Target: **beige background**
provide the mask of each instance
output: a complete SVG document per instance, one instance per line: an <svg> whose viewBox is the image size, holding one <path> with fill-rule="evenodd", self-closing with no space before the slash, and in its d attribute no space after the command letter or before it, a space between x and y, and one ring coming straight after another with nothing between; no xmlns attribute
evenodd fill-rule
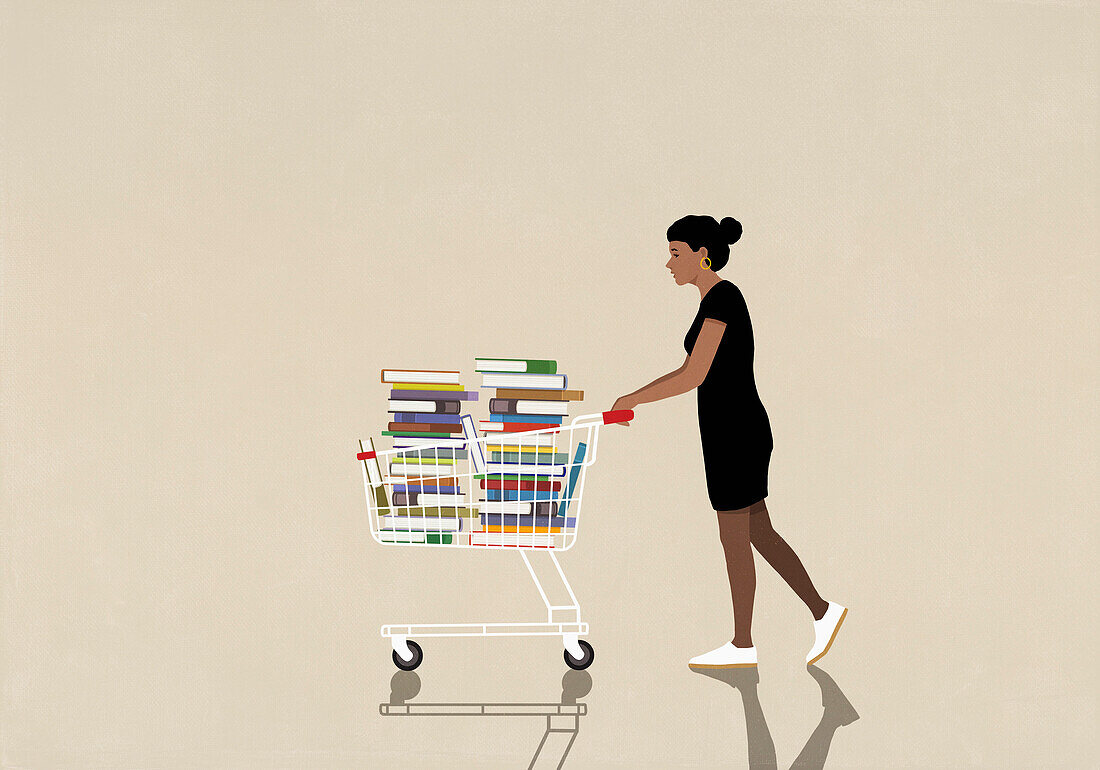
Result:
<svg viewBox="0 0 1100 770"><path fill-rule="evenodd" d="M756 328L758 383L776 434L769 509L826 596L851 606L850 618L824 665L863 717L834 737L831 767L1085 767L1096 758L1097 238L1098 13L1093 3L495 3L52 3L2 4L2 410L3 608L2 766L14 768L180 768L525 767L543 731L539 719L395 719L378 716L394 670L379 624L537 616L538 600L515 554L383 548L370 541L354 441L380 432L386 405L380 367L461 368L472 386L475 354L555 357L592 412L679 364L698 295L666 274L665 227L686 212L738 217L746 232L724 274L744 289ZM733 627L716 523L707 503L692 395L641 407L632 427L607 430L589 485L583 538L563 559L592 627L593 684L569 768L743 767L746 733L738 693L687 671L686 660L727 640ZM421 701L554 701L565 667L552 640L426 640ZM820 716L820 695L800 662L812 638L808 612L758 558L759 693L782 766L790 764Z"/></svg>

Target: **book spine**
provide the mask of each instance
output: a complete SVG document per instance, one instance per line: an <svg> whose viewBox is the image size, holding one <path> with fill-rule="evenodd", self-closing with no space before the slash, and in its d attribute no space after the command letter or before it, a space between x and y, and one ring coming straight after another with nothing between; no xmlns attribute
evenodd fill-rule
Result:
<svg viewBox="0 0 1100 770"><path fill-rule="evenodd" d="M559 491L562 485L560 481L553 481L531 477L505 476L502 480L499 476L480 480L481 489L492 490L544 490Z"/></svg>
<svg viewBox="0 0 1100 770"><path fill-rule="evenodd" d="M509 414L490 413L490 422L519 423L539 423L551 425L561 425L565 417L552 415Z"/></svg>
<svg viewBox="0 0 1100 770"><path fill-rule="evenodd" d="M387 425L389 431L394 431L412 433L440 433L449 434L462 432L461 424L443 423L434 422L432 423L413 423L391 422Z"/></svg>
<svg viewBox="0 0 1100 770"><path fill-rule="evenodd" d="M582 401L584 397L584 390L533 389L511 388L497 388L495 396L499 398L510 399L545 400L558 401Z"/></svg>
<svg viewBox="0 0 1100 770"><path fill-rule="evenodd" d="M564 453L542 453L524 452L520 453L512 452L490 452L490 462L511 463L552 464L563 464L567 462L567 455Z"/></svg>
<svg viewBox="0 0 1100 770"><path fill-rule="evenodd" d="M490 489L486 491L486 500L491 501L552 501L556 500L556 493L552 490L525 490L507 489L503 490L495 489Z"/></svg>

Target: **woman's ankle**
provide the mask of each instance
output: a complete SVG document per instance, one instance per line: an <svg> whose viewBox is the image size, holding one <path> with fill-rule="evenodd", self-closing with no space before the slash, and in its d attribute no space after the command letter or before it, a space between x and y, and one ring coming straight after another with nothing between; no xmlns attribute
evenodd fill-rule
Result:
<svg viewBox="0 0 1100 770"><path fill-rule="evenodd" d="M751 640L751 638L747 640L741 640L736 637L730 641L735 647L742 648L749 648L754 646Z"/></svg>
<svg viewBox="0 0 1100 770"><path fill-rule="evenodd" d="M820 604L810 605L810 609L815 621L822 619L828 610L830 604L826 601L819 598Z"/></svg>

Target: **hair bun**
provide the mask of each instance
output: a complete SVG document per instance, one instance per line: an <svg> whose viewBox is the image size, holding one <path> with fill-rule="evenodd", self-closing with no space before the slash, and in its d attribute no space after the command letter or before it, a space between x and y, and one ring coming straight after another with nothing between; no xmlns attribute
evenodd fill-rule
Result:
<svg viewBox="0 0 1100 770"><path fill-rule="evenodd" d="M719 224L719 232L725 242L732 245L738 241L742 235L743 229L741 223L731 217L724 217Z"/></svg>

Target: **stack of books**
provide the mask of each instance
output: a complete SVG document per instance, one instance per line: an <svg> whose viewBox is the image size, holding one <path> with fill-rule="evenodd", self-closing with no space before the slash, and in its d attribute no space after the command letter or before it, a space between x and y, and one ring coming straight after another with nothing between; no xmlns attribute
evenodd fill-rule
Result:
<svg viewBox="0 0 1100 770"><path fill-rule="evenodd" d="M494 389L495 393L489 400L490 419L481 421L482 432L486 434L486 472L480 482L483 495L479 503L481 530L470 534L470 544L554 547L554 536L575 525L575 520L565 516L571 486L567 477L568 441L560 446L556 431L527 436L514 435L529 431L560 427L568 415L569 402L583 399L583 391L567 389L567 376L558 373L556 361L539 359L476 358L475 370L482 374L482 388ZM577 449L583 459L583 443Z"/></svg>
<svg viewBox="0 0 1100 770"><path fill-rule="evenodd" d="M432 544L457 544L460 531L470 529L469 524L477 515L477 510L467 505L455 464L468 457L462 432L461 417L463 402L478 400L478 392L463 389L459 371L382 369L381 382L392 385L388 405L390 421L383 435L392 437L394 449L402 450L392 455L388 470L393 494L389 509L380 512L380 538L387 542L416 542Z"/></svg>

